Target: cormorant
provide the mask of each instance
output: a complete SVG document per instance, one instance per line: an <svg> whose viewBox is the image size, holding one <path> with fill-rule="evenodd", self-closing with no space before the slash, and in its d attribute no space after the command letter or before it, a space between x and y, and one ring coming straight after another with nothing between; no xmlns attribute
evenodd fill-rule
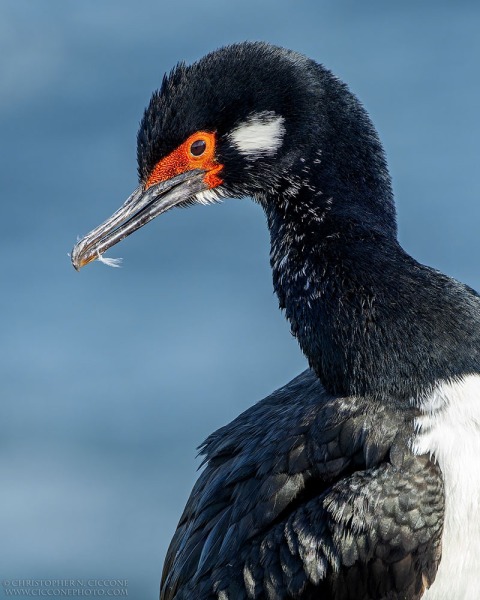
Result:
<svg viewBox="0 0 480 600"><path fill-rule="evenodd" d="M181 63L166 76L145 110L138 134L139 186L118 212L76 244L71 257L76 270L155 217L175 206L213 203L225 197L251 197L264 208L271 237L271 263L275 293L311 368L207 438L202 447L206 466L193 489L169 549L164 566L160 597L164 600L227 600L384 599L473 600L480 597L480 298L471 288L415 261L399 246L390 177L379 138L364 108L346 86L321 65L297 53L263 43L240 43L216 50L190 66Z"/></svg>

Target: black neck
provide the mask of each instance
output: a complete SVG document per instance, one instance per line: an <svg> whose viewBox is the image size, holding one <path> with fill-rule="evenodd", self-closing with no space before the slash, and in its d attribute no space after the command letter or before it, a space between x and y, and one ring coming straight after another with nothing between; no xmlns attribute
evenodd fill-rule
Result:
<svg viewBox="0 0 480 600"><path fill-rule="evenodd" d="M312 119L300 121L286 138L283 159L276 166L281 178L274 191L258 198L265 210L271 235L271 261L275 291L304 353L328 391L342 394L386 396L407 399L428 391L437 381L480 371L480 299L468 288L433 270L416 263L398 244L392 190L384 154L377 135L364 109L346 87L320 67L313 67L321 89L312 88L308 106Z"/></svg>
<svg viewBox="0 0 480 600"><path fill-rule="evenodd" d="M295 198L277 197L275 202L269 202L266 211L271 237L271 261L275 291L304 353L329 392L350 395L385 395L389 397L410 398L428 390L439 380L479 370L479 337L472 338L471 329L478 313L477 298L470 302L463 286L440 274L417 263L401 249L392 230L382 229L375 220L370 224L361 223L345 211L335 211L335 198L330 200L304 187ZM469 351L464 345L469 337L472 346Z"/></svg>

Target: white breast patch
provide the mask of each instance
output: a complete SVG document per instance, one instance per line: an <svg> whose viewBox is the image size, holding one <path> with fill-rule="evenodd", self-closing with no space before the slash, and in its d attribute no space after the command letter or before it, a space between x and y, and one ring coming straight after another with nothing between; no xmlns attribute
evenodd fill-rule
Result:
<svg viewBox="0 0 480 600"><path fill-rule="evenodd" d="M422 401L420 406L424 414L416 420L418 434L413 443L413 449L418 455L428 453L435 457L443 474L445 490L445 519L442 540L442 557L435 581L421 600L480 600L480 375L470 375L453 382L439 384L432 395Z"/></svg>

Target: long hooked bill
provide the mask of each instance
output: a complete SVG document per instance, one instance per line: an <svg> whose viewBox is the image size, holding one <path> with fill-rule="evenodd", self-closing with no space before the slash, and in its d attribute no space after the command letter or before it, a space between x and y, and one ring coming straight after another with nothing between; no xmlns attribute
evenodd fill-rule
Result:
<svg viewBox="0 0 480 600"><path fill-rule="evenodd" d="M90 232L75 245L71 254L71 259L73 266L77 270L98 258L107 250L156 217L177 205L190 199L198 193L208 188L204 180L205 170L190 170L170 179L152 186L145 191L141 185L132 193L124 204L106 221Z"/></svg>

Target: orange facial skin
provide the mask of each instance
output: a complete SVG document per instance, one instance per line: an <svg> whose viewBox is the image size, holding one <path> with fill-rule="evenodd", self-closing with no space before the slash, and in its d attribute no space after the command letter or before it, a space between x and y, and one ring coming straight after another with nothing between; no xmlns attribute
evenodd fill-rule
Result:
<svg viewBox="0 0 480 600"><path fill-rule="evenodd" d="M200 169L207 171L204 180L207 185L210 189L218 186L224 182L217 174L223 169L223 165L215 161L215 134L201 131L192 135L174 151L159 161L150 174L145 185L145 190L153 185L167 180L173 177L189 170ZM197 141L202 141L206 143L206 148L200 156L193 155L190 151L192 144Z"/></svg>

